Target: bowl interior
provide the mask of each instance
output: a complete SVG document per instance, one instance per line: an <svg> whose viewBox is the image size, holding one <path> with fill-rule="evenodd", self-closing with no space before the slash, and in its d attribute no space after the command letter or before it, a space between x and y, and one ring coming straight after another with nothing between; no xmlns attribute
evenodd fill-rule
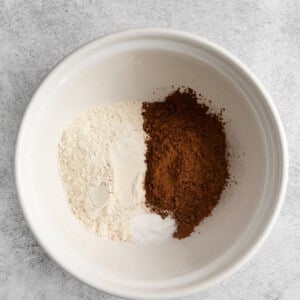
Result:
<svg viewBox="0 0 300 300"><path fill-rule="evenodd" d="M278 167L275 162L276 152L276 138L270 113L263 103L262 96L250 79L229 60L206 45L173 37L149 35L120 38L108 38L94 42L69 57L54 70L38 90L26 114L19 138L16 169L20 197L26 216L38 239L53 257L68 270L93 286L117 293L149 295L164 291L187 288L195 282L203 284L222 272L252 245L270 217L276 205L274 198ZM79 113L103 101L146 100L159 100L169 93L172 85L191 87L212 100L212 110L225 108L226 132L230 143L231 159L231 172L238 183L227 188L219 204L214 210L212 216L206 219L196 230L201 232L183 240L172 240L150 246L145 245L104 240L86 231L72 214L58 173L57 146L64 128Z"/></svg>

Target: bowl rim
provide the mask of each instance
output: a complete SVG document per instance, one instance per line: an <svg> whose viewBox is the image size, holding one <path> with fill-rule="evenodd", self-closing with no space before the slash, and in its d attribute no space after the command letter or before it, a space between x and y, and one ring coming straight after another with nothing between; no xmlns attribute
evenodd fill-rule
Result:
<svg viewBox="0 0 300 300"><path fill-rule="evenodd" d="M114 295L130 298L157 299L162 298L166 299L188 295L205 289L225 279L235 272L251 258L263 244L270 232L278 216L283 203L287 185L288 173L288 154L287 143L282 123L274 103L266 90L250 69L228 51L216 44L204 38L197 35L181 31L171 29L153 28L142 28L140 29L133 29L109 34L91 41L76 49L69 54L56 64L42 81L34 93L26 109L19 127L15 149L15 163L14 168L17 193L21 207L27 223L38 243L53 260L66 271L84 283L92 287ZM79 54L107 42L115 42L145 37L150 36L172 39L179 39L183 42L187 40L215 52L221 57L230 61L246 76L251 80L254 85L260 92L265 103L274 119L274 129L277 133L279 138L278 142L281 150L281 160L282 164L281 168L280 185L278 189L277 199L274 199L275 205L273 212L266 224L261 230L260 234L247 250L242 253L228 266L220 272L207 280L199 283L194 283L188 286L175 291L162 291L149 295L142 294L137 291L125 291L121 287L117 289L111 289L104 286L101 281L97 287L87 278L73 272L57 257L52 254L47 245L40 237L31 220L25 198L22 194L21 182L22 180L19 173L20 165L21 140L24 135L24 124L28 122L29 116L33 106L38 100L38 95L49 79L53 77L58 72L60 67Z"/></svg>

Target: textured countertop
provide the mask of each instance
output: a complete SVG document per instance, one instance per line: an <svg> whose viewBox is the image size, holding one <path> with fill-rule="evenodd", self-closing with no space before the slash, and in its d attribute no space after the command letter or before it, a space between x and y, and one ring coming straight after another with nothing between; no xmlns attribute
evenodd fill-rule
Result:
<svg viewBox="0 0 300 300"><path fill-rule="evenodd" d="M0 214L0 299L118 299L85 285L64 271L46 255L36 242L26 224L18 202L13 173L14 149L18 127L31 96L43 78L56 63L77 47L93 39L109 33L130 28L153 27L165 27L183 30L198 34L219 44L230 51L247 64L263 83L272 96L282 118L288 140L290 157L289 183L285 202L278 220L270 236L255 256L235 274L221 283L199 294L184 298L209 300L214 299L299 299L300 293L300 112L300 2L296 0L252 1L239 0L229 1L181 1L177 0L159 1L98 1L94 0L86 1L34 1L0 0Z"/></svg>

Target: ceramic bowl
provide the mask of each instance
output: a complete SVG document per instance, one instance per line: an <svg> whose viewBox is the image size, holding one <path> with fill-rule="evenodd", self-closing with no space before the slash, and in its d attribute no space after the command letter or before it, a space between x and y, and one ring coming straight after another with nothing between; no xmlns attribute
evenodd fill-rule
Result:
<svg viewBox="0 0 300 300"><path fill-rule="evenodd" d="M20 202L29 225L39 243L52 258L66 270L84 282L98 289L124 297L147 299L178 297L199 291L220 281L235 271L252 256L269 233L282 205L287 181L287 153L285 137L279 116L270 97L254 75L236 58L220 47L197 36L172 30L152 29L142 29L113 34L89 43L71 54L54 68L39 87L29 104L20 128L16 149L15 175ZM58 173L57 148L64 127L79 113L103 101L146 100L159 100L171 91L171 86L189 86L213 101L211 110L225 108L226 132L232 153L230 170L237 183L228 187L213 214L200 224L195 234L183 240L169 240L160 244L148 245L104 240L87 231L72 214Z"/></svg>

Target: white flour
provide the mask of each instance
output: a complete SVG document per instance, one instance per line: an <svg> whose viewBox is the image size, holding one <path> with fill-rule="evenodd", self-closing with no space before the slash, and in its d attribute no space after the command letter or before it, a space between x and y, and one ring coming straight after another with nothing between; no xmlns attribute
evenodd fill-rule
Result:
<svg viewBox="0 0 300 300"><path fill-rule="evenodd" d="M134 216L145 212L143 182L145 170L144 154L146 149L144 132L142 128L143 120L141 114L141 103L127 102L101 105L83 114L76 119L65 129L59 145L59 161L62 177L66 188L69 201L74 214L90 229L102 237L114 240L133 240L131 232L131 221Z"/></svg>

